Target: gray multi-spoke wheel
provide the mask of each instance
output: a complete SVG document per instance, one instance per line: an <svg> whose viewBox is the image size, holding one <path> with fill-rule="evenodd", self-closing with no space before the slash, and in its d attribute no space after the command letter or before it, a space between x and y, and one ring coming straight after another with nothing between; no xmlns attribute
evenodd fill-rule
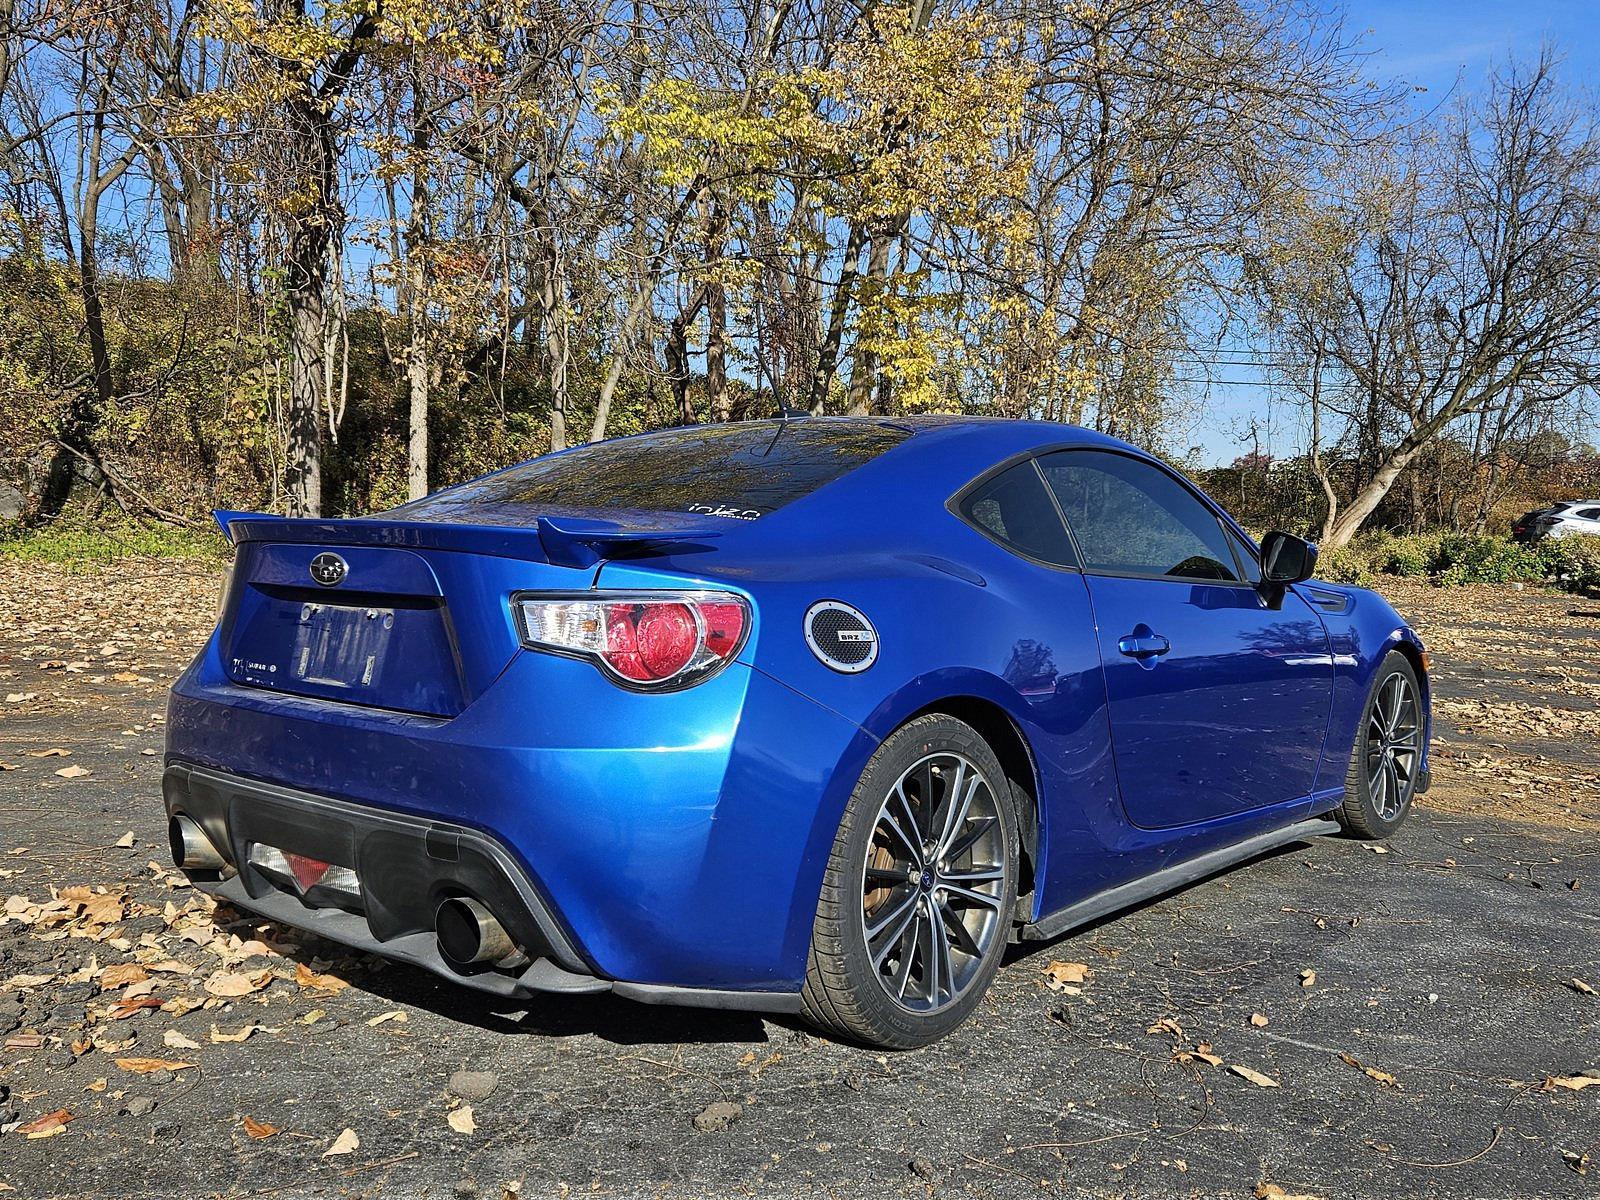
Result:
<svg viewBox="0 0 1600 1200"><path fill-rule="evenodd" d="M913 720L886 740L868 765L848 805L826 873L802 1003L811 1021L859 1041L907 1049L938 1039L964 1020L989 985L1009 936L1016 889L1017 823L1010 798L1012 788L992 750L970 726L940 713Z"/></svg>
<svg viewBox="0 0 1600 1200"><path fill-rule="evenodd" d="M1416 791L1422 758L1425 723L1419 681L1411 662L1400 652L1391 652L1382 664L1370 691L1347 777L1345 802L1335 814L1347 831L1368 839L1391 835L1405 819Z"/></svg>

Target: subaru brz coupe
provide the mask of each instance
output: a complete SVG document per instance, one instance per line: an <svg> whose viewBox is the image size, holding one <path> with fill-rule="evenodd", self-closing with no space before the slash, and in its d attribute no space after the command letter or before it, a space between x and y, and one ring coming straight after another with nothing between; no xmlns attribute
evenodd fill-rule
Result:
<svg viewBox="0 0 1600 1200"><path fill-rule="evenodd" d="M1155 457L1092 431L1050 423L930 417L905 419L799 418L673 429L554 453L367 518L326 520L218 513L237 551L217 630L171 691L163 787L174 856L193 882L238 907L505 997L610 991L637 1001L793 1012L842 1037L888 1047L917 1047L948 1033L975 1009L1011 940L1046 939L1304 836L1340 830L1371 839L1394 832L1428 779L1428 660L1419 638L1381 597L1362 589L1310 581L1316 548L1282 532L1256 543L1217 505Z"/></svg>

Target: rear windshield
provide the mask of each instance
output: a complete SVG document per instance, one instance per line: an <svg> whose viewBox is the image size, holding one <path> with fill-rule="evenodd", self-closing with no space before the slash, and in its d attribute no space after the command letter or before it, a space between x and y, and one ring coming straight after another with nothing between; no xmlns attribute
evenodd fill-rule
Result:
<svg viewBox="0 0 1600 1200"><path fill-rule="evenodd" d="M614 508L683 512L751 521L806 495L901 443L909 434L907 429L869 422L802 419L688 427L586 446L535 460L488 477L451 488L395 511L422 518L434 507L458 516L478 508L511 504L575 509Z"/></svg>

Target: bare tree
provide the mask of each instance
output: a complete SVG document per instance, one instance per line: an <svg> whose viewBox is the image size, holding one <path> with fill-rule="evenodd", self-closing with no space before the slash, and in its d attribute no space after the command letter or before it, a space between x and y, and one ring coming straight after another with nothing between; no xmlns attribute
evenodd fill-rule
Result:
<svg viewBox="0 0 1600 1200"><path fill-rule="evenodd" d="M1324 453L1323 433L1339 458L1354 468L1347 499L1339 506L1330 471L1320 472L1330 495L1323 540L1332 547L1346 545L1422 451L1463 421L1520 425L1532 414L1575 402L1594 386L1600 366L1600 134L1592 111L1558 86L1550 53L1495 74L1484 97L1460 102L1439 121L1354 164L1335 203L1306 207L1291 223L1295 233L1277 249L1274 281L1277 327L1287 358L1312 365L1299 379L1312 419L1314 455Z"/></svg>

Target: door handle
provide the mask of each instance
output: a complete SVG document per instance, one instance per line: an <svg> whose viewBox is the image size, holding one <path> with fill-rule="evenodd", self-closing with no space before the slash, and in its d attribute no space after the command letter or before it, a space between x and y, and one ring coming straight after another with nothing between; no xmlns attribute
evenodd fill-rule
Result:
<svg viewBox="0 0 1600 1200"><path fill-rule="evenodd" d="M1119 652L1126 656L1141 660L1150 660L1167 654L1171 648L1170 641L1165 637L1155 633L1145 626L1141 626L1132 633L1121 638L1118 643Z"/></svg>

